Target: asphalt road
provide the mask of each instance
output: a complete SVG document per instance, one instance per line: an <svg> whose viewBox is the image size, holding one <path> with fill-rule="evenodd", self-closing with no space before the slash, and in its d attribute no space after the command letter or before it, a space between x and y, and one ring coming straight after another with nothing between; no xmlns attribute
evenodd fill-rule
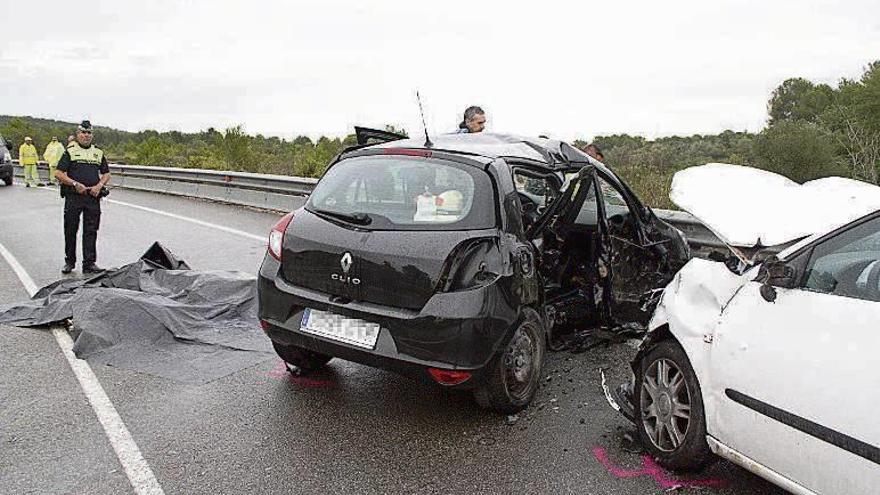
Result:
<svg viewBox="0 0 880 495"><path fill-rule="evenodd" d="M420 385L393 374L334 359L326 372L308 379L291 379L277 358L197 387L104 365L93 369L165 493L365 493L436 492L636 494L661 493L676 485L684 485L676 493L758 494L783 492L728 462L718 462L701 474L685 478L652 469L625 437L632 428L607 405L601 391L598 368L607 368L612 384L624 380L633 349L623 343L582 353L550 353L538 400L514 421L479 409L469 396ZM0 327L0 493L66 493L113 494L133 491L126 474L53 336L46 330ZM278 215L187 199L116 189L104 207L98 248L100 265L108 267L132 262L157 239L196 269L238 270L256 274L266 246L263 241ZM58 279L63 258L62 203L56 192L18 186L0 188L0 240L40 287ZM27 298L27 293L10 267L0 259L0 304ZM203 222L225 226L240 232L216 230ZM691 487L694 482L711 487Z"/></svg>

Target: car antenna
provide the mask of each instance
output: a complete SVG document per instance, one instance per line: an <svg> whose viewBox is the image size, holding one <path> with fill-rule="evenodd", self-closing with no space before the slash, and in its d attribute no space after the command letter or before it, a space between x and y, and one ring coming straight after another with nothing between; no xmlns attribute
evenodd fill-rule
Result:
<svg viewBox="0 0 880 495"><path fill-rule="evenodd" d="M432 148L433 144L430 139L425 121L425 118L419 92L420 91L416 90L416 95L419 107L421 117L424 131L426 139L424 145L425 148Z"/></svg>

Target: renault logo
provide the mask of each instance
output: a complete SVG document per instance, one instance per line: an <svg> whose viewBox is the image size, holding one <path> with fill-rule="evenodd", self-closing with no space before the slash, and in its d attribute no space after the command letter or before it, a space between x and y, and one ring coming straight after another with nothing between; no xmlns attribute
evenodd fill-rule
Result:
<svg viewBox="0 0 880 495"><path fill-rule="evenodd" d="M352 263L352 258L351 253L347 252L342 256L340 264L343 272L346 274L348 273L351 267Z"/></svg>
<svg viewBox="0 0 880 495"><path fill-rule="evenodd" d="M349 284L357 286L361 284L361 280L355 277L349 276L348 272L351 268L353 261L352 256L349 252L345 252L340 261L340 265L344 274L331 273L331 279L344 284Z"/></svg>

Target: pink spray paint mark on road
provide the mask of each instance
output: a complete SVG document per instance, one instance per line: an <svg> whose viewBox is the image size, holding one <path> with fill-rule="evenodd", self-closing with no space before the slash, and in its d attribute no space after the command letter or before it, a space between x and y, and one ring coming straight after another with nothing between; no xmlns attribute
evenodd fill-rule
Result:
<svg viewBox="0 0 880 495"><path fill-rule="evenodd" d="M334 383L328 380L318 379L293 375L287 368L287 364L282 361L279 361L275 368L265 373L265 376L278 380L282 380L287 379L293 383L306 388L320 388L330 386Z"/></svg>
<svg viewBox="0 0 880 495"><path fill-rule="evenodd" d="M629 479L644 476L653 478L661 488L667 489L679 487L721 487L726 485L726 481L722 479L711 479L683 480L671 479L663 469L648 455L642 455L642 468L638 470L623 469L613 464L608 458L604 448L598 447L594 447L593 453L599 462L613 475L619 478Z"/></svg>

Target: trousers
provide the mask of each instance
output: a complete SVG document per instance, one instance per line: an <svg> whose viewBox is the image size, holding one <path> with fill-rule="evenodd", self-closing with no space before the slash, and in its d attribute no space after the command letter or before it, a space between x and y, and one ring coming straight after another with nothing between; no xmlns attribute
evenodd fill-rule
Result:
<svg viewBox="0 0 880 495"><path fill-rule="evenodd" d="M57 184L58 182L57 177L56 179L55 174L57 167L57 162L53 164L51 161L48 165L49 169L48 182L50 183Z"/></svg>
<svg viewBox="0 0 880 495"><path fill-rule="evenodd" d="M64 215L65 262L74 265L77 257L76 244L81 215L83 225L82 244L83 266L93 265L96 260L96 244L97 234L100 224L101 211L100 200L89 195L83 195L71 192L65 198Z"/></svg>
<svg viewBox="0 0 880 495"><path fill-rule="evenodd" d="M36 164L26 164L22 165L24 176L25 183L28 184L35 185L40 182L40 178L38 172Z"/></svg>

